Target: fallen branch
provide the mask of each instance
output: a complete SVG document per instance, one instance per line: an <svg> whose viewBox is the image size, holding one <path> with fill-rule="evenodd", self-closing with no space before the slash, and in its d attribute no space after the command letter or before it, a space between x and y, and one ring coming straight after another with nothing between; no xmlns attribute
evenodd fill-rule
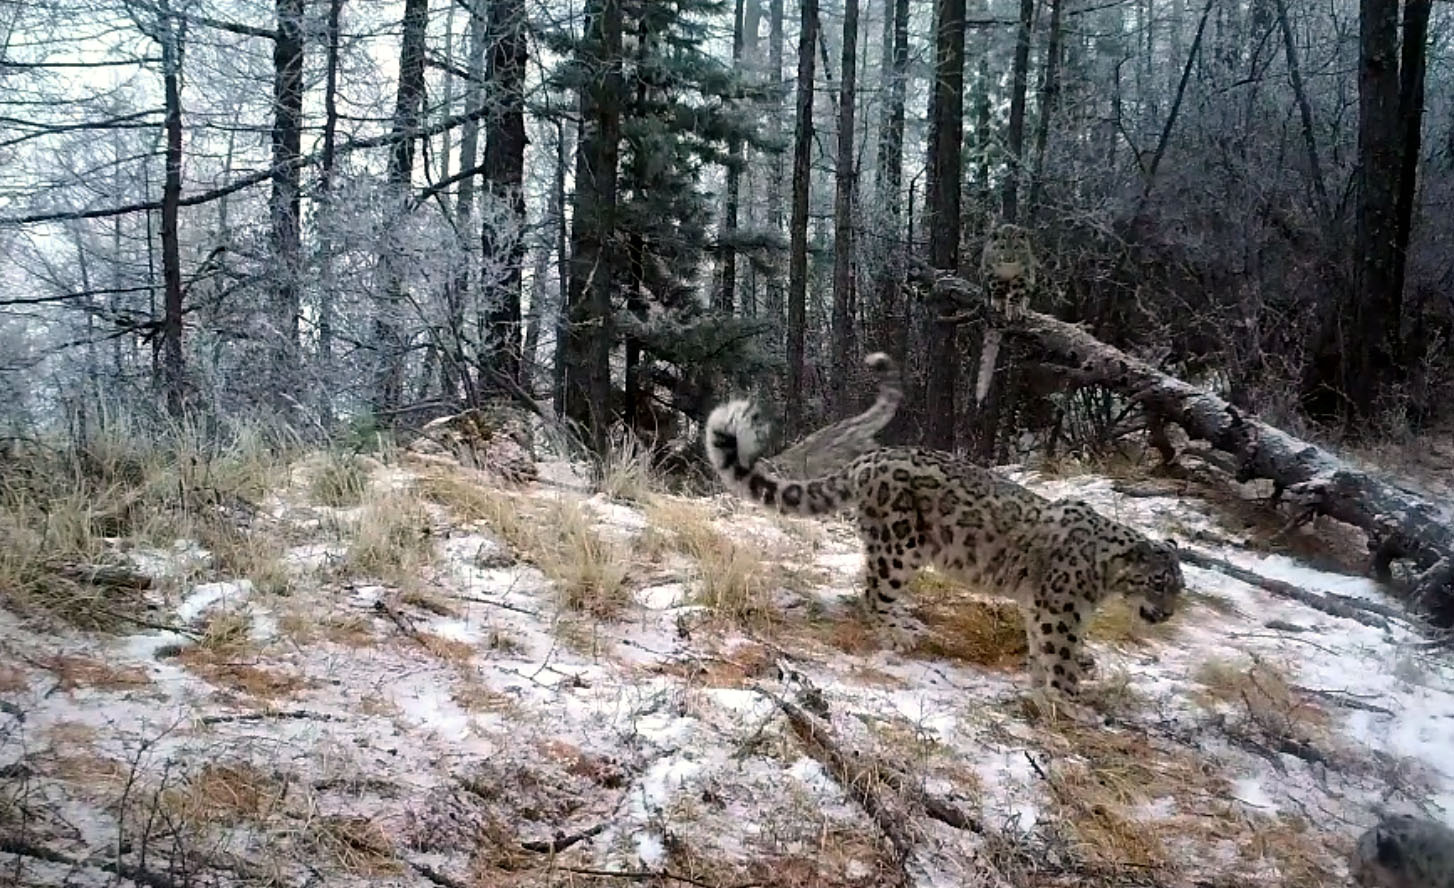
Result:
<svg viewBox="0 0 1454 888"><path fill-rule="evenodd" d="M1276 488L1299 498L1298 504L1365 531L1385 564L1394 557L1412 561L1420 571L1404 597L1414 606L1428 611L1441 627L1454 626L1454 520L1426 496L1363 472L1331 453L1257 419L1219 397L1166 374L1098 339L1082 328L1030 310L1005 328L1005 335L1027 344L1041 361L1076 385L1100 385L1139 405L1156 419L1177 423L1191 439L1202 440L1233 458L1238 481L1272 480ZM980 297L963 279L918 267L913 276L942 300L972 309Z"/></svg>
<svg viewBox="0 0 1454 888"><path fill-rule="evenodd" d="M202 716L201 723L205 725L212 725L226 723L263 721L269 719L313 719L327 721L334 721L335 717L326 713L320 713L303 710L257 712Z"/></svg>
<svg viewBox="0 0 1454 888"><path fill-rule="evenodd" d="M1350 693L1324 690L1297 685L1292 685L1292 690L1325 700L1340 707L1370 712L1391 717L1395 715L1393 711L1384 707L1359 700Z"/></svg>
<svg viewBox="0 0 1454 888"><path fill-rule="evenodd" d="M874 772L842 751L827 729L801 708L760 685L753 688L774 702L783 713L809 755L820 762L849 796L855 800L879 829L893 849L900 883L906 885L911 882L905 866L914 849L915 842L906 828L906 819L873 788L881 782Z"/></svg>
<svg viewBox="0 0 1454 888"><path fill-rule="evenodd" d="M607 823L603 822L590 828L568 835L557 833L556 837L550 840L540 841L523 841L519 844L523 850L537 853L552 854L558 854L578 843L596 836L606 829Z"/></svg>
<svg viewBox="0 0 1454 888"><path fill-rule="evenodd" d="M407 860L409 866L417 873L430 882L443 888L468 888L467 883L453 878L426 864Z"/></svg>
<svg viewBox="0 0 1454 888"><path fill-rule="evenodd" d="M702 888L767 888L768 883L758 881L724 884L705 881L668 870L619 870L564 866L555 868L559 871L595 878L635 881L665 881L676 882Z"/></svg>
<svg viewBox="0 0 1454 888"><path fill-rule="evenodd" d="M386 617L392 622L406 635L423 646L427 647L425 640L415 627L410 623L406 617L382 599L377 599L373 605L373 609Z"/></svg>
<svg viewBox="0 0 1454 888"><path fill-rule="evenodd" d="M0 835L0 852L68 866L75 868L91 868L112 874L146 888L183 888L179 883L168 877L139 866L111 860L86 860L61 853L18 837Z"/></svg>
<svg viewBox="0 0 1454 888"><path fill-rule="evenodd" d="M1304 589L1282 581L1266 577L1222 559L1200 553L1183 547L1179 552L1182 561L1202 568L1219 572L1268 592L1278 597L1294 600L1327 614L1353 620L1370 627L1384 629L1390 628L1383 617L1367 612L1372 608L1364 607L1367 603L1344 596L1338 598Z"/></svg>
<svg viewBox="0 0 1454 888"><path fill-rule="evenodd" d="M134 590L149 590L153 584L153 577L125 566L70 563L55 566L55 571L61 576L79 583L105 587Z"/></svg>

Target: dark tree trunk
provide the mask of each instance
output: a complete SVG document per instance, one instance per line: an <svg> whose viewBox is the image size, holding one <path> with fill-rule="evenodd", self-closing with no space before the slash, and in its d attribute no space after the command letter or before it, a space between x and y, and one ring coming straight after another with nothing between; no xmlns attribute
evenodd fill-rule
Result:
<svg viewBox="0 0 1454 888"><path fill-rule="evenodd" d="M580 55L590 74L580 96L580 135L578 144L567 324L565 377L563 386L565 415L581 427L587 445L604 454L607 444L610 379L609 357L613 340L612 297L615 274L612 237L616 223L622 77L622 12L619 0L591 0L587 8L587 29Z"/></svg>
<svg viewBox="0 0 1454 888"><path fill-rule="evenodd" d="M1423 116L1428 28L1433 0L1405 0L1400 71L1399 113L1400 129L1400 159L1395 215L1395 245L1396 253L1392 288L1393 304L1399 314L1390 319L1390 347L1400 378L1407 370L1406 357L1421 358L1404 354L1402 323L1408 246L1410 242L1417 190L1417 176L1422 144L1421 133Z"/></svg>
<svg viewBox="0 0 1454 888"><path fill-rule="evenodd" d="M793 174L792 219L790 226L790 249L786 354L787 362L787 384L786 413L789 437L796 437L803 427L803 389L806 312L808 217L813 133L813 102L818 16L818 0L803 0L801 8L801 26L798 52L796 119L793 156Z"/></svg>
<svg viewBox="0 0 1454 888"><path fill-rule="evenodd" d="M276 350L273 356L273 394L282 416L292 414L299 374L299 336L301 257L300 223L301 219L300 170L304 48L302 29L304 0L276 0L276 31L274 39L274 118L271 137L273 173L270 206L272 246L275 278L273 320L277 328Z"/></svg>
<svg viewBox="0 0 1454 888"><path fill-rule="evenodd" d="M727 169L721 257L721 279L715 302L716 309L729 315L734 311L736 299L737 257L735 241L738 228L738 221L742 166L745 161L742 140L734 135L729 141L728 152L732 160ZM744 50L744 0L736 0L734 12L733 47L732 51L734 72L741 76Z"/></svg>
<svg viewBox="0 0 1454 888"><path fill-rule="evenodd" d="M855 242L853 226L855 186L854 149L854 114L857 52L858 0L845 0L844 15L837 148L835 164L834 273L831 343L831 360L833 371L831 418L838 419L856 408L851 377L857 369L855 365L857 312L855 302L854 258Z"/></svg>
<svg viewBox="0 0 1454 888"><path fill-rule="evenodd" d="M183 297L178 224L182 184L183 134L181 97L181 75L185 34L184 20L171 14L169 3L161 6L160 26L165 103L165 170L160 231L163 258L164 314L162 329L162 368L163 388L168 414L178 418L185 412L185 391L183 339Z"/></svg>
<svg viewBox="0 0 1454 888"><path fill-rule="evenodd" d="M527 24L523 0L493 0L487 38L489 49L487 80L492 85L492 100L499 108L487 130L484 165L485 179L494 202L508 208L508 221L502 230L497 216L482 223L483 274L485 303L488 307L487 337L481 357L480 388L507 395L519 385L521 362L521 299L526 211L523 189L524 154L526 143L524 120L524 79L527 56L526 32Z"/></svg>
<svg viewBox="0 0 1454 888"><path fill-rule="evenodd" d="M390 212L400 217L410 197L416 134L419 128L420 112L424 89L425 41L429 0L406 0L403 14L399 78L391 129L392 143L386 174L390 197ZM392 417L401 405L406 354L398 315L404 302L403 272L394 245L385 243L380 263L385 276L385 299L376 316L374 337L378 360L374 384L374 405L376 412Z"/></svg>
<svg viewBox="0 0 1454 888"><path fill-rule="evenodd" d="M932 95L927 179L926 222L929 232L929 260L932 267L952 273L957 270L959 253L961 178L962 165L964 37L965 0L938 0L936 14L936 44L935 83ZM955 391L960 368L956 323L931 320L928 347L928 374L924 408L926 412L926 444L939 450L954 451L957 408Z"/></svg>
<svg viewBox="0 0 1454 888"><path fill-rule="evenodd" d="M1395 290L1400 280L1397 235L1398 171L1401 167L1399 101L1400 88L1398 62L1399 0L1360 0L1360 35L1357 227L1356 231L1354 281L1343 304L1330 304L1304 387L1304 406L1315 419L1340 422L1348 434L1365 435L1374 429L1371 423L1395 377L1395 344L1399 330L1401 295Z"/></svg>
<svg viewBox="0 0 1454 888"><path fill-rule="evenodd" d="M1049 29L1039 100L1039 113L1035 138L1033 166L1028 200L1029 216L1032 222L1040 209L1044 185L1044 166L1051 120L1057 107L1060 88L1060 72L1062 49L1062 15L1064 0L1051 0L1051 11Z"/></svg>
<svg viewBox="0 0 1454 888"><path fill-rule="evenodd" d="M1018 203L1019 181L1023 168L1024 130L1031 34L1034 18L1034 0L1020 0L1017 36L1012 68L1012 79L1010 113L1006 137L1008 169L1005 179L1002 200L1004 221L1017 222L1019 212Z"/></svg>
<svg viewBox="0 0 1454 888"><path fill-rule="evenodd" d="M337 108L337 86L339 59L340 22L343 0L330 0L326 28L327 53L324 98L324 123L318 188L320 209L319 214L320 291L318 320L319 412L320 423L326 431L334 426L333 390L334 369L333 364L334 287L333 266L335 244L334 229L336 222L332 191L335 164L338 115Z"/></svg>

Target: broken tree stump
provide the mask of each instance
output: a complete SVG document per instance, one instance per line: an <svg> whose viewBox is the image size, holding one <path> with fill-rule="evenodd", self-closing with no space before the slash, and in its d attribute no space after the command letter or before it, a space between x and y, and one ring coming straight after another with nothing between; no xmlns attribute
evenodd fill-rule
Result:
<svg viewBox="0 0 1454 888"><path fill-rule="evenodd" d="M1370 537L1371 573L1387 578L1389 562L1396 559L1411 561L1418 571L1408 590L1400 590L1407 602L1442 628L1454 627L1454 516L1419 493L1356 468L1325 449L1299 439L1252 416L1218 396L1169 375L1095 338L1082 328L1036 312L1027 312L1006 326L1005 334L1035 350L1047 369L1053 369L1075 386L1100 385L1140 405L1155 422L1174 421L1194 440L1201 440L1234 458L1236 480L1266 479L1310 510L1360 528ZM956 276L919 270L915 276L942 301L977 312L977 289Z"/></svg>

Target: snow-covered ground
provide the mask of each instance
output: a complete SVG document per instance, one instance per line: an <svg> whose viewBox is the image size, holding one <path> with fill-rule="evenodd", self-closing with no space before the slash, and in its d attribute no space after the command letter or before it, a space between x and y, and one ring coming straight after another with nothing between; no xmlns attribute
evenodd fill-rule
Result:
<svg viewBox="0 0 1454 888"><path fill-rule="evenodd" d="M0 852L0 872L22 884L101 884L117 861L179 884L657 885L892 885L905 870L914 885L1347 885L1343 857L1379 811L1414 811L1454 824L1454 670L1400 620L1382 629L1327 614L1203 568L1185 568L1192 596L1164 630L1108 623L1091 641L1099 672L1087 692L1097 723L1047 713L1015 656L972 657L952 637L963 612L994 614L968 592L926 592L925 620L944 643L904 657L875 646L853 609L858 546L846 523L784 520L727 497L637 506L588 495L560 464L545 473L559 482L508 495L513 521L557 521L561 508L583 508L597 535L631 554L630 602L608 617L566 610L549 572L516 558L498 523L461 520L436 503L427 512L432 560L394 586L338 570L362 510L309 505L301 484L278 492L271 511L287 533L293 582L283 595L238 578L162 582L152 626L121 637L40 628L0 609ZM1265 576L1308 589L1388 603L1372 581L1313 570L1288 557L1244 551L1196 499L1119 494L1107 478L1015 476L1050 496L1079 495L1114 517ZM755 562L768 606L730 620L703 603L703 564L660 540L682 532L690 514L737 542ZM868 785L868 802L822 750L793 731L778 699L812 711ZM183 542L170 551L133 552L135 562L158 576L205 555ZM412 470L393 466L375 476L376 488L409 489ZM929 815L936 804L967 814L974 829ZM910 853L900 864L886 836L896 830ZM43 848L85 865L38 859Z"/></svg>

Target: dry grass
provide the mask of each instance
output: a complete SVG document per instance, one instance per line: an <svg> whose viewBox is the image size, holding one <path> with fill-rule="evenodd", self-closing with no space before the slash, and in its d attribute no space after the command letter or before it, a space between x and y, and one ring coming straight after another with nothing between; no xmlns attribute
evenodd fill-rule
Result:
<svg viewBox="0 0 1454 888"><path fill-rule="evenodd" d="M1287 888L1317 888L1338 884L1337 862L1344 860L1351 849L1347 843L1314 830L1306 819L1290 812L1283 812L1273 816L1256 815L1244 821L1243 838L1238 843L1238 856L1257 872L1265 874Z"/></svg>
<svg viewBox="0 0 1454 888"><path fill-rule="evenodd" d="M652 531L666 539L669 548L693 560L694 573L689 586L691 600L731 624L764 628L776 622L778 614L772 600L772 569L758 552L716 529L707 511L699 505L685 500L661 497L651 500L645 511Z"/></svg>
<svg viewBox="0 0 1454 888"><path fill-rule="evenodd" d="M311 501L328 507L343 508L356 506L361 503L368 488L368 471L362 460L353 454L340 452L328 452L323 462L309 478L309 493Z"/></svg>
<svg viewBox="0 0 1454 888"><path fill-rule="evenodd" d="M465 710L471 712L485 712L505 715L517 713L521 710L517 699L509 694L495 690L477 679L470 678L457 682L451 690L451 700Z"/></svg>
<svg viewBox="0 0 1454 888"><path fill-rule="evenodd" d="M605 456L601 458L596 467L596 490L613 500L640 503L648 502L662 487L654 473L650 448L628 429L613 432Z"/></svg>
<svg viewBox="0 0 1454 888"><path fill-rule="evenodd" d="M222 575L231 578L250 580L257 591L269 595L286 595L292 590L293 578L286 561L286 546L278 536L265 529L244 530L226 519L203 523L198 526L194 535L200 545L212 554L214 567Z"/></svg>
<svg viewBox="0 0 1454 888"><path fill-rule="evenodd" d="M450 638L424 630L417 633L419 643L432 655L451 664L461 666L468 664L477 653L476 647L468 642Z"/></svg>
<svg viewBox="0 0 1454 888"><path fill-rule="evenodd" d="M1077 849L1084 858L1100 866L1162 869L1169 863L1167 850L1156 826L1133 818L1127 810L1135 803L1146 799L1140 788L1129 782L1131 775L1128 771L1099 768L1077 762L1056 762L1049 780L1050 793L1057 816L1073 834Z"/></svg>
<svg viewBox="0 0 1454 888"><path fill-rule="evenodd" d="M230 652L210 650L199 646L184 648L177 658L180 664L212 684L265 700L291 698L312 686L312 682L302 675L281 669L223 659Z"/></svg>
<svg viewBox="0 0 1454 888"><path fill-rule="evenodd" d="M1303 698L1293 690L1283 670L1273 663L1257 658L1234 661L1223 659L1208 660L1194 671L1193 678L1202 688L1192 696L1209 707L1227 706L1240 713L1254 726L1272 737L1309 741L1326 736L1329 720L1327 713L1319 706Z"/></svg>
<svg viewBox="0 0 1454 888"><path fill-rule="evenodd" d="M206 762L195 772L188 775L180 785L162 791L160 801L174 822L196 825L219 825L228 826L264 822L279 811L284 801L286 785L273 776L251 764L239 761L227 762Z"/></svg>
<svg viewBox="0 0 1454 888"><path fill-rule="evenodd" d="M443 617L458 617L458 611L445 597L424 588L405 589L399 596L400 603Z"/></svg>
<svg viewBox="0 0 1454 888"><path fill-rule="evenodd" d="M608 619L617 616L631 601L629 585L631 554L624 546L597 533L579 502L560 498L543 501L524 495L472 483L449 471L433 471L420 478L418 489L421 495L441 505L464 520L482 522L520 559L533 564L556 585L562 609Z"/></svg>
<svg viewBox="0 0 1454 888"><path fill-rule="evenodd" d="M94 688L106 690L125 690L148 686L153 683L149 673L141 667L118 667L90 657L75 655L57 655L45 659L40 665L57 675L58 689L67 691L79 688Z"/></svg>
<svg viewBox="0 0 1454 888"><path fill-rule="evenodd" d="M100 587L63 574L66 567L121 563L111 551L114 539L167 546L177 539L216 536L251 512L299 450L296 439L242 426L218 433L184 425L141 428L116 417L106 417L106 429L83 444L37 449L0 467L0 595L9 606L28 615L51 616L88 630L115 631L132 626L144 607L141 597L122 589ZM253 581L268 589L275 574L261 575ZM229 570L228 551L219 551L220 568Z"/></svg>
<svg viewBox="0 0 1454 888"><path fill-rule="evenodd" d="M406 492L388 491L365 503L359 517L356 534L349 546L345 558L346 569L351 575L373 577L403 588L411 588L424 570L435 561L435 551L428 512L423 501Z"/></svg>
<svg viewBox="0 0 1454 888"><path fill-rule="evenodd" d="M198 643L200 647L220 656L236 657L251 646L250 639L252 620L250 612L245 608L233 608L216 613L208 620L205 631Z"/></svg>
<svg viewBox="0 0 1454 888"><path fill-rule="evenodd" d="M930 632L917 644L916 653L998 669L1011 669L1023 667L1028 649L1024 620L1017 604L1003 600L974 597L936 573L922 570L909 586L909 598L914 613Z"/></svg>
<svg viewBox="0 0 1454 888"><path fill-rule="evenodd" d="M332 614L319 614L313 606L299 602L285 607L279 615L278 624L280 633L298 645L305 645L320 639L347 647L358 648L370 647L378 643L373 616L355 612Z"/></svg>
<svg viewBox="0 0 1454 888"><path fill-rule="evenodd" d="M354 875L375 877L399 875L403 870L392 843L381 827L371 819L362 816L335 814L315 817L309 821L304 836L305 842L337 868Z"/></svg>

